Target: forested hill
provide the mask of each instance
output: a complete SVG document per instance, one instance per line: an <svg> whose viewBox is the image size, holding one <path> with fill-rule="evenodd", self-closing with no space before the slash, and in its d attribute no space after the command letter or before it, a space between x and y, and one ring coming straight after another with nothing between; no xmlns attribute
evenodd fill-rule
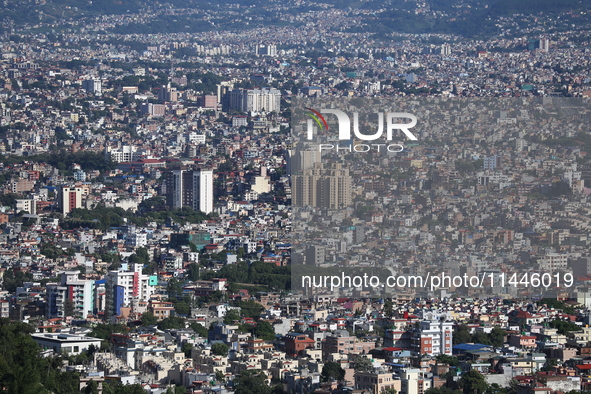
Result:
<svg viewBox="0 0 591 394"><path fill-rule="evenodd" d="M562 13L561 22L578 25L588 25L591 0L433 0L418 1L398 0L328 0L303 2L292 0L265 1L261 0L176 0L154 1L128 0L5 0L0 3L1 32L18 32L21 27L58 29L62 27L76 27L78 21L103 15L131 15L150 16L144 21L122 24L105 31L117 33L160 33L193 32L217 29L246 29L260 26L278 25L285 26L290 24L284 16L333 7L346 11L348 15L361 17L363 23L354 27L353 31L389 34L393 32L406 33L449 33L467 36L482 35L494 35L497 31L496 24L500 17L512 17L518 14L533 15L543 18L551 18ZM261 14L260 23L240 23L226 11L238 8ZM207 18L203 18L203 13L210 13L213 23ZM192 19L190 15L199 15Z"/></svg>

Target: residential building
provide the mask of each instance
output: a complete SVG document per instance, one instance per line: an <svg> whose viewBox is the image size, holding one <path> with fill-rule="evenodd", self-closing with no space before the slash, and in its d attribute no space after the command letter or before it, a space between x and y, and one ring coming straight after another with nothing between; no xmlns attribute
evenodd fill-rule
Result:
<svg viewBox="0 0 591 394"><path fill-rule="evenodd" d="M443 354L450 355L452 354L453 332L453 322L449 321L429 320L425 320L420 322L418 327L413 332L411 338L411 349L419 354L436 355Z"/></svg>
<svg viewBox="0 0 591 394"><path fill-rule="evenodd" d="M312 168L302 172L302 175L294 175L292 178L292 193L294 206L302 206L319 207L333 209L338 209L349 206L352 201L352 178L349 174L349 170L336 162L327 168L321 163L314 163Z"/></svg>
<svg viewBox="0 0 591 394"><path fill-rule="evenodd" d="M155 293L155 287L158 283L157 276L151 276L142 274L142 266L133 263L128 271L123 267L117 271L109 271L106 277L105 292L106 290L106 299L105 314L108 318L113 315L119 315L122 307L132 307L135 301L148 301L150 297Z"/></svg>
<svg viewBox="0 0 591 394"><path fill-rule="evenodd" d="M91 280L83 280L79 279L79 275L80 271L67 271L62 273L60 283L48 283L46 287L48 307L47 315L51 318L60 317L72 316L85 318L89 314L93 314L94 310L94 282Z"/></svg>
<svg viewBox="0 0 591 394"><path fill-rule="evenodd" d="M71 211L73 209L82 207L82 199L85 194L85 190L79 186L64 185L59 188L59 204L61 212L65 215L69 214Z"/></svg>
<svg viewBox="0 0 591 394"><path fill-rule="evenodd" d="M201 169L192 170L172 170L167 177L166 192L167 205L174 209L179 209L186 206L198 211L210 214L213 210L213 171L210 169Z"/></svg>

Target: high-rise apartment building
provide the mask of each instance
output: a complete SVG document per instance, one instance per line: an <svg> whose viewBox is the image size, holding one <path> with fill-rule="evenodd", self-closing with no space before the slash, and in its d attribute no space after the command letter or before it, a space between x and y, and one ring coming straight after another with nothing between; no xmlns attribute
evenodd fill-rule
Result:
<svg viewBox="0 0 591 394"><path fill-rule="evenodd" d="M259 56L269 56L273 57L277 56L277 49L276 45L272 44L264 45L266 44L255 45L255 54Z"/></svg>
<svg viewBox="0 0 591 394"><path fill-rule="evenodd" d="M166 85L161 86L158 92L158 97L159 101L164 102L174 102L178 101L179 93L176 88L172 87L171 87L170 83Z"/></svg>
<svg viewBox="0 0 591 394"><path fill-rule="evenodd" d="M173 209L179 209L186 206L191 207L192 209L206 213L211 213L213 210L213 171L210 169L193 169L189 170L173 170L168 174L166 186L166 196L167 204Z"/></svg>
<svg viewBox="0 0 591 394"><path fill-rule="evenodd" d="M64 185L59 188L58 200L61 212L65 215L69 214L71 211L73 209L82 207L82 199L85 193L85 189L79 186Z"/></svg>
<svg viewBox="0 0 591 394"><path fill-rule="evenodd" d="M320 162L315 162L311 168L301 171L300 174L292 176L292 202L294 206L307 206L334 209L339 209L350 205L352 201L352 180L348 169L342 168L342 164L334 163L327 168Z"/></svg>
<svg viewBox="0 0 591 394"><path fill-rule="evenodd" d="M142 265L132 264L128 271L124 267L117 271L109 271L106 277L106 281L105 285L106 295L105 316L108 317L119 315L122 307L134 307L135 303L148 301L155 292L155 287L158 283L157 276L151 276L142 274Z"/></svg>
<svg viewBox="0 0 591 394"><path fill-rule="evenodd" d="M149 115L153 117L160 117L165 115L166 111L166 106L163 104L146 103L142 103L140 107L140 111L142 115Z"/></svg>
<svg viewBox="0 0 591 394"><path fill-rule="evenodd" d="M315 165L313 164L321 161L321 152L317 149L311 149L307 150L303 149L294 149L288 150L287 161L287 172L291 175L296 175L301 174L302 171L312 168Z"/></svg>
<svg viewBox="0 0 591 394"><path fill-rule="evenodd" d="M280 109L281 92L277 89L273 88L263 88L259 89L234 89L229 92L229 100L227 100L230 110L234 110L244 112L252 111L257 112L268 112L279 111Z"/></svg>
<svg viewBox="0 0 591 394"><path fill-rule="evenodd" d="M89 93L101 94L102 92L102 84L101 80L95 79L87 79L82 81L82 88L86 90Z"/></svg>

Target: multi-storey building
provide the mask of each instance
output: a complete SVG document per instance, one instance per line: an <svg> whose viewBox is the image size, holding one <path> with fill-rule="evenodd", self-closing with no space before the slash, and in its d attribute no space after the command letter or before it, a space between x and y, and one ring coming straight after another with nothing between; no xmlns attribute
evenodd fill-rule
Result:
<svg viewBox="0 0 591 394"><path fill-rule="evenodd" d="M418 327L413 332L411 335L411 349L419 354L436 355L443 354L452 355L453 322L449 321L431 320L425 320L420 322Z"/></svg>
<svg viewBox="0 0 591 394"><path fill-rule="evenodd" d="M64 185L59 188L59 203L61 211L65 216L70 213L72 209L78 208L82 208L82 199L85 194L85 189L79 186Z"/></svg>
<svg viewBox="0 0 591 394"><path fill-rule="evenodd" d="M167 204L174 209L179 209L183 207L190 207L194 210L209 213L213 211L213 171L210 169L199 169L195 170L172 170L167 178L166 193Z"/></svg>
<svg viewBox="0 0 591 394"><path fill-rule="evenodd" d="M280 110L281 93L278 89L272 88L262 88L260 89L235 89L229 92L229 109L243 112L247 112L251 111L256 112L271 112Z"/></svg>
<svg viewBox="0 0 591 394"><path fill-rule="evenodd" d="M82 81L82 88L86 90L89 93L94 93L100 95L102 92L102 84L101 80L97 79L87 79Z"/></svg>
<svg viewBox="0 0 591 394"><path fill-rule="evenodd" d="M108 149L105 152L105 156L115 163L130 162L138 159L139 157L137 150L134 146L125 145L119 148L115 149L106 148Z"/></svg>
<svg viewBox="0 0 591 394"><path fill-rule="evenodd" d="M324 168L323 163L314 163L312 168L302 171L302 175L296 175L292 176L292 197L294 206L304 206L319 207L333 209L339 209L350 205L352 201L352 194L351 177L349 174L349 170L336 163L331 165L329 168Z"/></svg>
<svg viewBox="0 0 591 394"><path fill-rule="evenodd" d="M172 87L171 88L170 82L169 84L165 86L166 85L161 86L161 87L158 93L158 97L159 101L166 102L174 102L178 101L179 92L178 92L176 88Z"/></svg>
<svg viewBox="0 0 591 394"><path fill-rule="evenodd" d="M395 378L391 372L371 371L356 371L354 375L356 389L361 389L372 394L379 394L387 390L393 389L397 392L401 392L401 381L399 378Z"/></svg>
<svg viewBox="0 0 591 394"><path fill-rule="evenodd" d="M94 313L94 282L91 280L79 280L79 271L68 271L61 274L61 278L60 283L48 283L46 287L48 304L48 309L47 314L49 318L72 316L81 317L85 318L89 314Z"/></svg>
<svg viewBox="0 0 591 394"><path fill-rule="evenodd" d="M155 287L157 284L157 276L151 276L142 274L142 266L133 263L130 270L126 270L125 267L117 271L109 271L106 277L106 282L105 286L106 296L105 316L108 317L115 315L119 315L122 307L133 307L135 301L148 301L150 297L155 293Z"/></svg>
<svg viewBox="0 0 591 394"><path fill-rule="evenodd" d="M19 212L24 211L30 214L36 215L35 214L37 213L36 206L36 199L17 199L16 202L16 211Z"/></svg>
<svg viewBox="0 0 591 394"><path fill-rule="evenodd" d="M364 354L369 353L369 351L375 348L375 342L362 342L356 337L350 335L347 331L341 330L334 333L336 334L329 335L323 340L322 347L323 360L328 360L330 354L336 353L339 354Z"/></svg>

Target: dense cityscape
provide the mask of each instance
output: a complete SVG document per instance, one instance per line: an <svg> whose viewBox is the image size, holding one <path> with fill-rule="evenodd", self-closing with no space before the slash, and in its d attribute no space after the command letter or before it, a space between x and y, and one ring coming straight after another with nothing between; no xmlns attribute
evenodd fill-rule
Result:
<svg viewBox="0 0 591 394"><path fill-rule="evenodd" d="M353 393L357 394L544 393L591 392L591 253L591 238L590 31L587 2L457 1L325 2L291 1L219 3L185 0L148 4L134 0L75 3L67 0L4 1L0 8L0 229L0 390L12 393ZM402 149L374 151L356 128L374 126L374 113L394 105L418 116L417 126L393 142ZM331 132L337 129L335 108L362 113L353 120L354 137L339 143ZM370 284L346 284L346 277L370 275Z"/></svg>

